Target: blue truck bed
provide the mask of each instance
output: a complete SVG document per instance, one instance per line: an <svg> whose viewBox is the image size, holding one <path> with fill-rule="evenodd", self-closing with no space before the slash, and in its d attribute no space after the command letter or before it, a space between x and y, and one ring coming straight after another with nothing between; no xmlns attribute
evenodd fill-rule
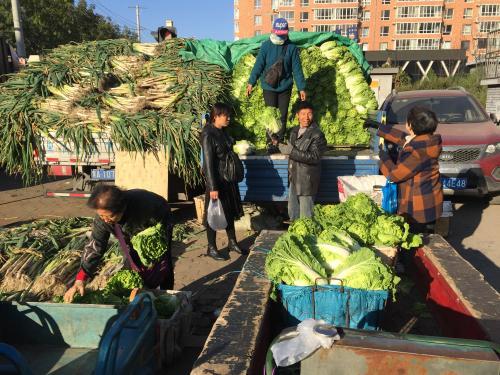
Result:
<svg viewBox="0 0 500 375"><path fill-rule="evenodd" d="M249 202L282 202L288 200L288 158L284 155L279 155L251 156L239 156L245 168L245 176L239 187L242 201ZM378 175L379 171L378 163L379 163L378 155L370 150L328 152L322 159L322 169L320 186L316 201L322 203L339 202L337 182L337 176L347 176Z"/></svg>

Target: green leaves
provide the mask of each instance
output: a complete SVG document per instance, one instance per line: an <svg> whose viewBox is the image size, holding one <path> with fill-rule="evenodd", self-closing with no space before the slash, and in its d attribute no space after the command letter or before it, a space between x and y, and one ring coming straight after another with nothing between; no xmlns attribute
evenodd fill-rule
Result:
<svg viewBox="0 0 500 375"><path fill-rule="evenodd" d="M295 220L288 228L288 232L301 236L311 235L316 236L321 232L321 226L317 222L310 218L304 217Z"/></svg>
<svg viewBox="0 0 500 375"><path fill-rule="evenodd" d="M302 237L289 233L285 233L276 242L273 248L266 258L265 269L268 277L276 283L284 283L288 285L304 286L313 285L317 282L319 284L326 284L326 272L320 263L314 256Z"/></svg>
<svg viewBox="0 0 500 375"><path fill-rule="evenodd" d="M165 229L161 223L146 229L132 237L131 242L135 251L137 252L143 265L150 267L162 258L166 251L168 251L168 245L166 239Z"/></svg>
<svg viewBox="0 0 500 375"><path fill-rule="evenodd" d="M403 217L396 215L388 215L383 212L367 194L359 193L349 197L345 202L335 205L316 205L314 208L314 220L321 225L322 229L328 229L327 233L331 231L328 236L336 236L340 242L345 244L341 237L342 230L338 234L336 228L341 229L361 244L365 246L370 245L380 245L394 247L400 246L406 249L419 246L423 243L421 237L410 233L408 224Z"/></svg>
<svg viewBox="0 0 500 375"><path fill-rule="evenodd" d="M395 276L389 267L382 263L372 250L367 248L364 248L352 253L344 262L340 264L332 275L332 277L343 280L343 285L355 288L371 290L389 290L395 295L396 291L396 287L400 280L399 276ZM331 284L338 284L338 280L333 280Z"/></svg>
<svg viewBox="0 0 500 375"><path fill-rule="evenodd" d="M132 289L137 288L143 288L143 280L137 272L129 270L120 270L112 276L105 287L104 292L121 297L128 297Z"/></svg>

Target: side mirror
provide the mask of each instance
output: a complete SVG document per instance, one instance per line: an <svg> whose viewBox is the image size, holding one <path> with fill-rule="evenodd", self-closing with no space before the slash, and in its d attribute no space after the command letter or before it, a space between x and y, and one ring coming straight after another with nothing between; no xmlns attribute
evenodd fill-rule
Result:
<svg viewBox="0 0 500 375"><path fill-rule="evenodd" d="M497 125L498 127L500 124L500 122L497 117L496 114L492 113L491 114L490 112L489 117L493 123Z"/></svg>

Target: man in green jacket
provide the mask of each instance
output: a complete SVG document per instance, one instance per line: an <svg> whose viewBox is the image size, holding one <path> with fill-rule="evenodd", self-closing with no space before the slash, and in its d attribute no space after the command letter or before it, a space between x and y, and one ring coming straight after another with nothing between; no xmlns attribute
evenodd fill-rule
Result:
<svg viewBox="0 0 500 375"><path fill-rule="evenodd" d="M272 107L279 108L281 116L281 128L277 134L268 134L268 149L271 153L278 152L277 145L279 141L283 141L285 133L287 120L288 110L294 78L302 101L306 101L306 95L305 88L306 84L301 66L299 50L288 38L288 24L285 18L277 18L273 24L273 30L270 36L270 39L262 43L260 50L248 81L247 92L249 96L260 76L265 104ZM282 73L276 87L272 87L265 81L265 77L269 69L280 57L283 57L283 68Z"/></svg>

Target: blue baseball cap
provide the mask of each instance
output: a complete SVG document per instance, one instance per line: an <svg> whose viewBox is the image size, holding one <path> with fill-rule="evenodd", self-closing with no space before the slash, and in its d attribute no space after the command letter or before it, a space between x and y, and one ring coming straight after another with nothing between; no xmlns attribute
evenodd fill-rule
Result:
<svg viewBox="0 0 500 375"><path fill-rule="evenodd" d="M274 34L279 36L283 35L287 35L289 30L288 29L288 23L286 19L284 18L278 18L274 20L273 25L273 32Z"/></svg>

